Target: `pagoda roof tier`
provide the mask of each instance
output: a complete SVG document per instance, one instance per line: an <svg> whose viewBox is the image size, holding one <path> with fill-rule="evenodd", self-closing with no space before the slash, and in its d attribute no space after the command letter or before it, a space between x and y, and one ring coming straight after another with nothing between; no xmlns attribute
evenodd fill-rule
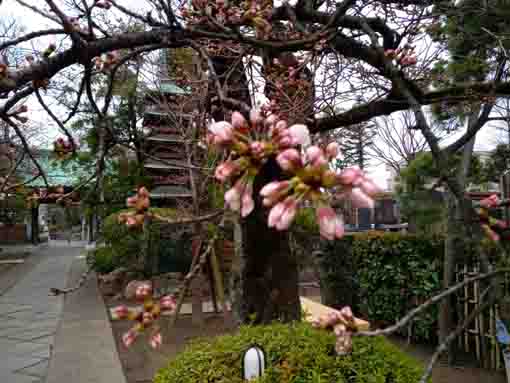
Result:
<svg viewBox="0 0 510 383"><path fill-rule="evenodd" d="M150 195L151 198L156 199L173 198L192 197L191 191L187 188L181 186L167 185L162 186L158 186L151 190Z"/></svg>
<svg viewBox="0 0 510 383"><path fill-rule="evenodd" d="M171 160L167 160L161 161L154 159L149 159L144 162L144 166L145 168L156 169L182 169L186 167L187 165L185 162L181 161Z"/></svg>
<svg viewBox="0 0 510 383"><path fill-rule="evenodd" d="M171 118L174 120L182 119L186 119L191 120L193 117L193 115L189 113L179 113L172 111L164 110L153 107L148 107L143 113L147 116Z"/></svg>
<svg viewBox="0 0 510 383"><path fill-rule="evenodd" d="M148 89L148 93L158 94L157 93L168 95L190 95L191 91L187 89L184 89L178 86L172 82L167 80L168 81L162 81L159 85L158 87Z"/></svg>
<svg viewBox="0 0 510 383"><path fill-rule="evenodd" d="M150 141L165 142L176 142L181 143L185 141L179 135L171 134L155 134L150 136L146 137L146 140Z"/></svg>

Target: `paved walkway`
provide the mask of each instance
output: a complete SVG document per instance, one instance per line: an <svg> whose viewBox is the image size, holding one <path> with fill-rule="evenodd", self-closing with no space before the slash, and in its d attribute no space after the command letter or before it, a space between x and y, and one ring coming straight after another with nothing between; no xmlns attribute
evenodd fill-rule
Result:
<svg viewBox="0 0 510 383"><path fill-rule="evenodd" d="M54 342L54 337L59 321L63 306L63 297L49 296L49 288L66 286L71 265L82 250L77 248L45 248L35 251L31 257L41 257L40 261L10 289L0 296L0 383L45 383L49 360Z"/></svg>

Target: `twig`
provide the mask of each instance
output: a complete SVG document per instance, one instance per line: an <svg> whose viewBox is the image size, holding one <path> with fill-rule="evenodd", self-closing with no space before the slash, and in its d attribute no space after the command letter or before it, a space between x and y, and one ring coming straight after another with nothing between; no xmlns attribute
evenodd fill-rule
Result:
<svg viewBox="0 0 510 383"><path fill-rule="evenodd" d="M87 270L81 275L80 279L74 287L61 289L59 288L50 288L50 295L56 296L64 294L72 293L78 290L84 285L92 271L92 267L88 266Z"/></svg>
<svg viewBox="0 0 510 383"><path fill-rule="evenodd" d="M495 299L491 299L485 303L481 305L475 310L451 333L447 336L444 340L437 348L435 352L431 358L428 365L419 382L420 383L426 383L428 379L432 373L432 369L442 353L446 350L449 344L458 337L471 322L480 314L495 303ZM487 293L487 290L483 293Z"/></svg>
<svg viewBox="0 0 510 383"><path fill-rule="evenodd" d="M35 93L38 100L40 104L46 112L53 120L59 127L64 133L70 142L72 147L72 150L73 154L76 154L76 144L73 137L64 125L45 103L40 93L38 88L35 88Z"/></svg>
<svg viewBox="0 0 510 383"><path fill-rule="evenodd" d="M221 210L216 212L209 214L193 218L185 219L175 219L159 216L161 215L154 214L152 217L160 221L167 223L171 225L183 225L213 220L225 212Z"/></svg>
<svg viewBox="0 0 510 383"><path fill-rule="evenodd" d="M39 172L39 174L43 179L46 187L49 188L49 184L46 176L41 166L31 151L26 139L21 131L17 125L7 116L0 114L0 118L2 118L7 124L13 128L20 140L24 149L29 156L32 161L37 168Z"/></svg>

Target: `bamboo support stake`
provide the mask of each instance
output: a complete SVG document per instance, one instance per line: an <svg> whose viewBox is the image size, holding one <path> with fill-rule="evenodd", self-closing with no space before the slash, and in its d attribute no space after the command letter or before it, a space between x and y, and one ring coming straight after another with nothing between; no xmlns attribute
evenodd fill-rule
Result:
<svg viewBox="0 0 510 383"><path fill-rule="evenodd" d="M222 278L221 271L216 253L214 246L212 247L210 258L210 262L218 299L219 302L223 311L223 315L225 320L229 320L230 318L229 312L225 298L223 282Z"/></svg>

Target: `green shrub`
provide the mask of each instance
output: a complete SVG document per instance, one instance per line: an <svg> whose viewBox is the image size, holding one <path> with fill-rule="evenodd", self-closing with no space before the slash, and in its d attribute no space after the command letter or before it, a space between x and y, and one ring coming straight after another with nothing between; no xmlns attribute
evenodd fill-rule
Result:
<svg viewBox="0 0 510 383"><path fill-rule="evenodd" d="M191 262L191 242L188 229L184 227L178 231L174 228L167 228L172 235L169 237L162 235L162 231L166 230L164 225L155 221L148 228L148 235L150 246L150 255L158 258L159 272L172 272L177 271L184 272L188 270ZM134 229L118 223L118 214L131 211L129 209L125 209L110 215L104 220L103 229L104 240L107 247L111 248L115 262L116 267L120 266L133 267L137 262L139 263L141 255L145 254L147 236L140 228ZM149 212L168 218L182 218L182 213L174 209L166 208L150 208Z"/></svg>
<svg viewBox="0 0 510 383"><path fill-rule="evenodd" d="M351 382L362 383L416 383L423 372L421 366L413 359L383 338L355 338L353 354L348 356L336 356L334 352L335 337L332 333L314 329L307 323L285 324L276 323L268 326L241 327L238 334L221 336L210 340L195 341L190 345L164 368L157 373L153 383L239 383L244 382L241 377L243 352L251 345L256 344L263 348L266 354L266 371L259 383Z"/></svg>
<svg viewBox="0 0 510 383"><path fill-rule="evenodd" d="M115 256L112 248L108 246L104 247L101 247L89 252L87 255L87 261L93 270L101 274L109 273L115 269L118 265L118 261Z"/></svg>
<svg viewBox="0 0 510 383"><path fill-rule="evenodd" d="M411 235L396 233L381 233L374 232L346 236L343 240L325 243L324 254L320 261L322 276L322 283L326 292L326 304L336 306L351 305L355 311L359 312L372 322L384 324L392 323L403 316L412 308L440 290L444 242L442 237ZM415 341L435 342L437 335L437 306L434 306L413 321L413 337Z"/></svg>

